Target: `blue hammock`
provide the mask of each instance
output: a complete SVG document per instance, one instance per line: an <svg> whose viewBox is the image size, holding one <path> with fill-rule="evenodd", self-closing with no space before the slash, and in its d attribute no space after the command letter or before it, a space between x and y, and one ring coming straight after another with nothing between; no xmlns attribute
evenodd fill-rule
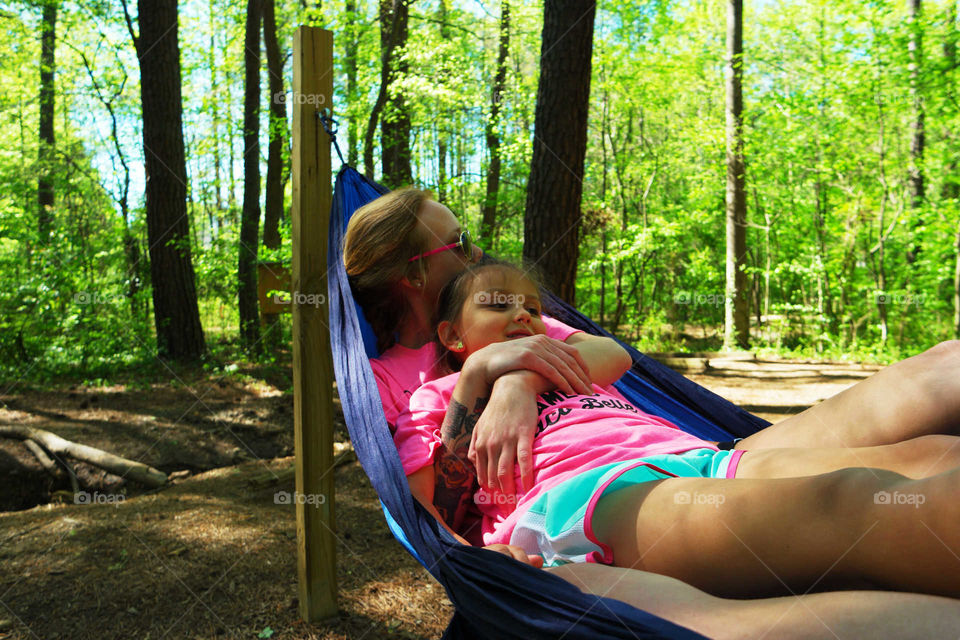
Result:
<svg viewBox="0 0 960 640"><path fill-rule="evenodd" d="M331 342L334 368L346 423L357 456L379 496L392 533L444 587L456 610L444 638L492 638L592 640L596 638L700 638L698 634L616 600L588 595L562 579L499 554L459 544L412 497L381 406L378 390L368 359L377 355L375 338L353 298L342 261L342 243L347 222L356 209L388 191L345 165L337 176L329 227L328 278ZM620 392L645 411L665 418L689 432L704 439L721 440L750 435L768 424L624 344L634 359L634 367L616 384ZM552 316L565 323L597 335L609 335L560 299L551 296L547 306Z"/></svg>

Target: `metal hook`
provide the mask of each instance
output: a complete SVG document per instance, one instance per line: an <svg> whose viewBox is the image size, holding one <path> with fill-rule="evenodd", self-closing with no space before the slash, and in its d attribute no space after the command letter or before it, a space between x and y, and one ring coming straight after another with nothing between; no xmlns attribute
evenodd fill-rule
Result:
<svg viewBox="0 0 960 640"><path fill-rule="evenodd" d="M336 139L336 135L339 129L337 121L333 119L331 109L325 107L317 111L317 115L323 129L328 134L342 164L346 164L343 156Z"/></svg>

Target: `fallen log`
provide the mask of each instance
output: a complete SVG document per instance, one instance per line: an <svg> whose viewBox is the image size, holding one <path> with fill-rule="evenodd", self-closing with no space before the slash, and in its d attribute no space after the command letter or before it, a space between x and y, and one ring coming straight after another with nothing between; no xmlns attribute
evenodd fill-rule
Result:
<svg viewBox="0 0 960 640"><path fill-rule="evenodd" d="M79 481L74 470L66 460L59 458L55 461L49 457L46 450L34 441L29 439L23 441L28 450L32 452L41 465L50 475L59 480L61 478L60 471L61 466L65 469L69 477L74 494L80 491Z"/></svg>
<svg viewBox="0 0 960 640"><path fill-rule="evenodd" d="M167 476L163 472L142 463L129 460L99 449L67 440L51 432L26 426L0 425L0 436L14 438L39 444L52 455L65 455L75 459L98 467L123 478L132 480L152 488L163 486L167 481ZM45 461L41 459L41 464L45 465Z"/></svg>

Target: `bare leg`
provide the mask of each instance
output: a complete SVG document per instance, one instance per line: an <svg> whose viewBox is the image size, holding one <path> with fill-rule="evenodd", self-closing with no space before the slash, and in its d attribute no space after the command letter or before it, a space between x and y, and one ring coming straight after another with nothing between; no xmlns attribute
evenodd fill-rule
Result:
<svg viewBox="0 0 960 640"><path fill-rule="evenodd" d="M831 449L817 448L761 449L745 452L738 466L736 477L741 479L780 478L816 475L852 467L883 469L895 472L910 478L925 478L960 467L960 437L946 435L924 436L893 444L868 447L836 448Z"/></svg>
<svg viewBox="0 0 960 640"><path fill-rule="evenodd" d="M591 564L578 564L559 567L549 570L588 593L617 599L711 638L737 640L772 638L780 640L797 640L829 637L846 638L876 637L897 640L953 637L960 626L960 601L941 597L907 593L851 591L753 600L738 600L718 598L673 578L641 571Z"/></svg>
<svg viewBox="0 0 960 640"><path fill-rule="evenodd" d="M599 500L593 522L595 535L613 549L615 565L672 576L715 595L736 597L805 592L812 589L866 582L895 590L955 596L960 594L960 502L957 498L960 469L916 481L886 470L853 468L817 476L767 480L678 478L641 484L617 491Z"/></svg>
<svg viewBox="0 0 960 640"><path fill-rule="evenodd" d="M960 341L947 341L918 355L889 366L871 377L801 413L786 419L741 441L736 448L751 450L764 448L805 447L859 447L893 443L928 434L960 434Z"/></svg>

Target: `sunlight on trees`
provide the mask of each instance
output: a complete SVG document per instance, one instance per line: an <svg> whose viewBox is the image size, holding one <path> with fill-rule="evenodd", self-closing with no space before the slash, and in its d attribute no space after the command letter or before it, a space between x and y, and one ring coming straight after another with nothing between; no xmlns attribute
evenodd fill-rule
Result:
<svg viewBox="0 0 960 640"><path fill-rule="evenodd" d="M957 80L957 4L953 0L795 3L784 0L744 6L743 122L746 212L745 288L752 346L805 353L874 355L889 360L960 334L960 104ZM485 229L480 245L509 259L522 256L543 24L543 3L467 3L450 0L403 3L406 38L398 37L385 74L381 49L389 13L373 0L339 0L327 3L257 2L273 10L278 52L265 47L260 29L258 148L250 159L244 137L244 43L247 5L210 0L179 4L186 227L175 252L189 255L196 278L196 304L208 343L236 342L239 330L237 265L245 191L244 159L259 165L257 202L270 193L269 220L259 260L289 261L289 138L269 134L291 111L276 107L294 99L272 75L289 78L292 34L296 25L309 22L335 31L335 110L343 152L379 180L411 181L434 191L476 232ZM151 248L147 238L143 133L140 68L121 4L52 1L3 3L0 116L0 274L0 362L9 373L117 366L149 357L157 351ZM725 328L725 155L724 76L727 1L673 2L630 0L596 7L576 279L577 306L610 329L647 350L720 348ZM366 155L363 145L384 77L390 80ZM495 184L496 224L481 225L490 187ZM44 24L55 24L54 51L42 51ZM53 60L53 79L41 72Z"/></svg>

